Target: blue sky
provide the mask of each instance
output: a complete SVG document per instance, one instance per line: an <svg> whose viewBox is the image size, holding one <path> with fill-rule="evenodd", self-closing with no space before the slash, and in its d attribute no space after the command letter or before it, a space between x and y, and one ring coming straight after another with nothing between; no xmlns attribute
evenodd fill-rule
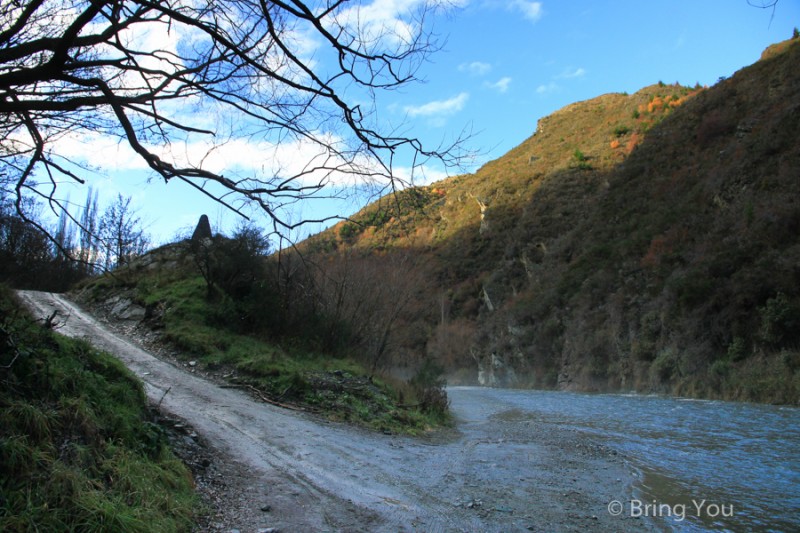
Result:
<svg viewBox="0 0 800 533"><path fill-rule="evenodd" d="M662 2L636 1L581 1L505 2L488 0L470 3L437 25L437 30L450 36L445 46L420 73L428 81L397 98L397 107L429 105L433 102L451 102L441 113L411 118L418 130L434 137L470 124L479 135L475 141L488 151L488 159L498 158L535 132L537 120L570 103L612 92L632 92L656 82L712 85L722 76L728 76L757 60L768 45L791 37L794 26L800 26L800 2L781 0L774 11L753 8L744 0L698 0Z"/></svg>
<svg viewBox="0 0 800 533"><path fill-rule="evenodd" d="M537 120L568 104L611 92L632 92L656 82L709 85L756 61L768 45L791 37L793 28L800 25L800 0L780 0L774 10L753 8L746 0L674 0L670 2L563 0L461 0L458 5L433 19L433 29L443 45L417 73L424 82L378 96L379 115L394 124L405 122L409 133L431 143L458 135L465 127L475 132L470 145L483 154L468 171L507 152L535 132ZM132 155L106 147L102 159L93 158L100 171L89 180L100 193L100 204L110 203L117 193L132 197L156 244L166 242L181 229L190 231L200 214L208 213L213 225L229 231L238 217L207 201L192 189L177 183L166 186L157 179L151 181L144 165L129 162ZM297 217L318 215L318 211L350 215L361 206L357 200L298 208ZM375 7L389 11L419 0L375 0ZM73 204L82 204L86 190L70 191ZM259 158L260 150L242 148L242 158ZM308 230L294 234L294 238L305 236ZM437 171L430 176L445 175Z"/></svg>

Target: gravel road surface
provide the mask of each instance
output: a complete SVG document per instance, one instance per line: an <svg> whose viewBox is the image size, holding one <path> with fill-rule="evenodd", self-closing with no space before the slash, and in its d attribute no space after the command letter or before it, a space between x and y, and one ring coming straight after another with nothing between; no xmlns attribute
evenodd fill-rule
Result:
<svg viewBox="0 0 800 533"><path fill-rule="evenodd" d="M653 531L657 525L643 519L610 515L609 502L631 500L637 473L623 456L583 435L504 404L486 388L452 388L448 390L457 424L453 429L434 432L422 439L378 434L259 402L243 391L222 387L170 362L158 358L117 334L62 295L21 290L18 295L37 317L48 317L58 309L59 333L85 339L120 358L144 382L147 395L166 415L185 420L223 463L220 470L226 477L215 515L204 527L210 530L251 532L266 531L427 531Z"/></svg>

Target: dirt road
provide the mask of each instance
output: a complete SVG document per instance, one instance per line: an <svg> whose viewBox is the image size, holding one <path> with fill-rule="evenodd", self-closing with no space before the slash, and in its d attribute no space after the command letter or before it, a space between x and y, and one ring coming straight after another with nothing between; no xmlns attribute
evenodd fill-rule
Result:
<svg viewBox="0 0 800 533"><path fill-rule="evenodd" d="M236 497L226 504L240 523L220 523L216 527L256 532L260 527L286 531L639 531L651 529L654 525L641 519L611 516L607 509L611 500L629 501L636 473L623 457L579 434L513 409L493 398L491 389L457 388L448 390L457 423L456 429L421 439L376 434L260 403L237 389L222 388L146 352L112 332L79 307L56 294L21 291L19 296L38 318L59 310L62 334L82 338L117 356L144 381L148 397L164 411L188 421L211 446L237 464Z"/></svg>

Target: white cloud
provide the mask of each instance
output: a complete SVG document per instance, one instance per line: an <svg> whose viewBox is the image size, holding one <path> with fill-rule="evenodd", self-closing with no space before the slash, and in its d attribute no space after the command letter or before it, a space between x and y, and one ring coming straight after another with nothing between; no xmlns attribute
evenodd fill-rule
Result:
<svg viewBox="0 0 800 533"><path fill-rule="evenodd" d="M426 0L374 0L371 4L359 5L330 14L334 29L333 33L337 34L337 27L356 35L360 35L362 42L383 45L391 47L409 45L413 43L415 36L419 31L419 24L415 18L417 11L424 8Z"/></svg>
<svg viewBox="0 0 800 533"><path fill-rule="evenodd" d="M241 184L246 187L249 180L279 181L296 177L298 184L325 184L335 186L358 185L365 168L378 168L373 162L362 157L353 162L346 162L325 146L305 140L288 141L277 143L241 138L236 138L221 144L213 144L212 140L201 140L175 143L168 145L147 145L151 152L178 168L187 167L202 169L236 180L246 180ZM75 133L59 139L56 146L58 154L80 164L88 165L102 174L111 175L127 171L150 172L146 162L123 141L97 134L86 135ZM331 147L339 147L342 140L332 135L321 134L317 136Z"/></svg>
<svg viewBox="0 0 800 533"><path fill-rule="evenodd" d="M407 106L404 108L407 114L412 117L423 116L435 116L450 115L461 111L464 107L469 98L469 93L463 92L449 99L433 101L417 106Z"/></svg>
<svg viewBox="0 0 800 533"><path fill-rule="evenodd" d="M486 83L487 87L497 91L500 93L505 93L507 92L512 81L512 77L504 77L496 82L492 83Z"/></svg>
<svg viewBox="0 0 800 533"><path fill-rule="evenodd" d="M512 0L509 6L510 9L521 12L525 18L534 22L538 21L543 16L542 2L534 2L526 0Z"/></svg>
<svg viewBox="0 0 800 533"><path fill-rule="evenodd" d="M673 47L676 50L681 48L685 45L686 41L686 32L684 29L684 31L676 40Z"/></svg>
<svg viewBox="0 0 800 533"><path fill-rule="evenodd" d="M483 76L489 73L492 69L492 65L490 64L478 61L476 61L469 63L463 63L459 65L458 70L463 72L467 72L472 75L477 76Z"/></svg>
<svg viewBox="0 0 800 533"><path fill-rule="evenodd" d="M551 82L547 84L539 85L535 91L539 94L546 94L550 93L555 92L560 88L555 82Z"/></svg>
<svg viewBox="0 0 800 533"><path fill-rule="evenodd" d="M570 68L565 70L559 75L555 78L562 79L567 79L583 77L586 73L585 69L581 67L574 69Z"/></svg>
<svg viewBox="0 0 800 533"><path fill-rule="evenodd" d="M586 75L586 70L581 67L576 68L568 67L559 74L552 77L551 81L549 83L540 85L535 89L538 94L547 94L556 92L561 89L560 85L555 80L567 80L581 78Z"/></svg>
<svg viewBox="0 0 800 533"><path fill-rule="evenodd" d="M443 180L451 176L444 170L423 165L414 168L406 167L402 167L393 169L393 173L394 177L409 185L417 186L428 185L435 182Z"/></svg>

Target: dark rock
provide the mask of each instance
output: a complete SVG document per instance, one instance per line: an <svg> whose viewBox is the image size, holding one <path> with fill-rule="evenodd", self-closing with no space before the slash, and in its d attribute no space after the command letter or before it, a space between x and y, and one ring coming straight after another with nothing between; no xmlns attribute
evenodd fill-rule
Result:
<svg viewBox="0 0 800 533"><path fill-rule="evenodd" d="M200 218L198 223L191 238L192 242L200 242L206 239L212 239L212 232L209 220L207 215L203 214Z"/></svg>

